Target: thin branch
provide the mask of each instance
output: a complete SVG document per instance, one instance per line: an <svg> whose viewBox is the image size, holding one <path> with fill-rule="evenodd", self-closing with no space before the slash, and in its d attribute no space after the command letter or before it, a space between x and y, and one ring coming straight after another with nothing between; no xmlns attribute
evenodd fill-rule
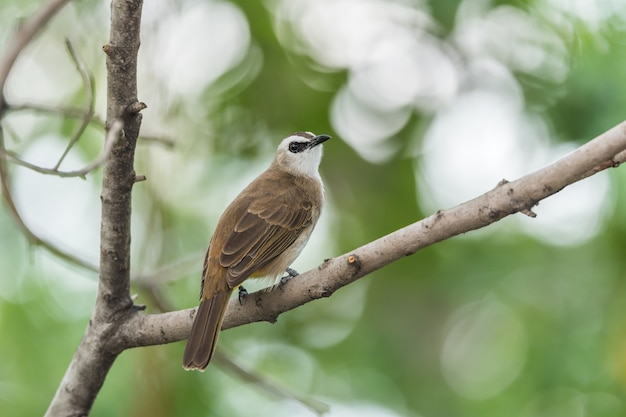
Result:
<svg viewBox="0 0 626 417"><path fill-rule="evenodd" d="M6 153L4 143L4 136L2 127L0 125L0 187L2 191L2 198L8 207L9 211L17 225L30 244L44 248L56 256L68 262L84 268L91 271L98 272L98 266L84 259L79 258L71 252L63 249L55 244L40 237L26 225L13 199L11 190L8 170L6 164Z"/></svg>
<svg viewBox="0 0 626 417"><path fill-rule="evenodd" d="M4 116L7 107L3 93L7 79L17 59L24 49L44 27L47 23L63 6L71 0L49 0L42 3L38 10L21 24L0 59L0 117ZM10 183L6 157L7 153L4 140L4 131L0 125L0 187L2 191L2 197L7 206L14 220L30 244L42 247L61 259L94 272L98 272L98 266L84 259L79 258L72 253L47 240L40 237L26 225L13 199Z"/></svg>
<svg viewBox="0 0 626 417"><path fill-rule="evenodd" d="M294 401L307 408L318 416L322 416L330 411L329 405L315 399L298 394L276 384L263 377L261 374L247 370L242 367L222 352L218 350L215 354L215 362L222 368L237 376L241 379L258 387L280 399L286 399Z"/></svg>
<svg viewBox="0 0 626 417"><path fill-rule="evenodd" d="M4 91L4 87L9 74L11 71L16 60L23 50L32 40L35 36L58 11L71 0L49 0L42 3L37 11L20 25L15 35L7 47L0 61L0 95ZM3 106L4 98L2 94L2 99L0 105L0 114Z"/></svg>
<svg viewBox="0 0 626 417"><path fill-rule="evenodd" d="M28 111L32 111L44 113L57 114L67 118L72 118L83 119L84 115L84 110L79 108L72 107L54 106L31 103L24 103L20 104L7 104L6 112ZM173 138L161 136L141 134L138 138L138 142L144 142L148 143L153 142L169 148L173 148L177 142ZM94 114L90 117L89 122L101 127L105 127L105 121L101 118Z"/></svg>
<svg viewBox="0 0 626 417"><path fill-rule="evenodd" d="M176 140L172 138L163 136L153 135L141 134L138 138L138 144L149 143L155 143L166 147L167 148L173 148L176 144Z"/></svg>
<svg viewBox="0 0 626 417"><path fill-rule="evenodd" d="M16 143L21 143L22 141L21 139L15 130L7 123L1 123L1 119L0 122L0 127L3 128L6 133L7 137L10 137L13 142ZM5 146L3 143L3 148L5 148Z"/></svg>
<svg viewBox="0 0 626 417"><path fill-rule="evenodd" d="M67 107L56 105L50 105L31 103L23 103L21 104L7 104L6 111L11 112L29 111L54 114L60 115L67 118L82 118L85 110L75 107ZM97 123L103 127L104 127L104 121L93 116L92 122Z"/></svg>
<svg viewBox="0 0 626 417"><path fill-rule="evenodd" d="M49 169L30 163L19 158L14 152L6 150L4 151L6 156L10 158L13 163L27 168L42 174L53 175L61 177L79 177L84 178L87 174L101 166L106 161L118 139L122 130L122 123L119 121L115 121L106 136L103 148L97 158L79 170L69 171L60 171L55 168ZM0 147L0 152L3 150Z"/></svg>
<svg viewBox="0 0 626 417"><path fill-rule="evenodd" d="M178 280L182 277L189 273L197 272L197 266L201 263L206 251L202 251L191 254L171 263L162 266L146 274L134 276L131 279L133 283L144 288L159 287Z"/></svg>
<svg viewBox="0 0 626 417"><path fill-rule="evenodd" d="M60 157L53 169L54 171L58 170L61 164L71 149L78 141L83 134L90 122L94 114L95 97L94 93L95 85L94 79L92 75L86 68L82 62L77 52L69 39L66 39L65 43L69 53L76 68L80 75L83 82L87 97L87 104L86 108L83 112L82 121L75 133L71 137L66 148Z"/></svg>
<svg viewBox="0 0 626 417"><path fill-rule="evenodd" d="M47 23L69 0L49 0L42 3L38 10L21 24L0 59L0 117L4 116L6 105L3 93L7 79L17 59L24 49ZM0 125L0 186L3 198L16 223L31 244L43 247L60 258L89 270L98 271L97 266L70 253L36 235L24 222L13 200L10 185L6 163L4 136L3 129Z"/></svg>
<svg viewBox="0 0 626 417"><path fill-rule="evenodd" d="M242 305L234 298L228 307L222 330L258 321L275 322L280 314L316 299L330 296L340 288L384 266L426 247L460 234L484 227L512 214L533 208L539 201L556 193L565 187L602 170L620 165L626 159L626 122L622 122L551 165L512 182L502 181L492 190L472 200L450 209L438 212L422 220L407 226L347 253L330 260L288 282L269 291L263 290L248 295ZM122 328L119 337L120 349L168 343L185 339L188 335L196 312L196 307L168 313L145 315L134 315Z"/></svg>

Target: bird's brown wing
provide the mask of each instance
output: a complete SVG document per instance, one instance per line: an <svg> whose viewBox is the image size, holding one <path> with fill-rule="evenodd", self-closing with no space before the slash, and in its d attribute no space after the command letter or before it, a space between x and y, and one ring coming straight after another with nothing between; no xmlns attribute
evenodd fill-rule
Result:
<svg viewBox="0 0 626 417"><path fill-rule="evenodd" d="M233 288L241 283L256 271L266 265L294 243L303 230L312 223L312 203L307 200L285 202L287 201L274 201L267 199L258 199L244 211L224 245L219 260L220 264L228 270L227 282L229 287Z"/></svg>

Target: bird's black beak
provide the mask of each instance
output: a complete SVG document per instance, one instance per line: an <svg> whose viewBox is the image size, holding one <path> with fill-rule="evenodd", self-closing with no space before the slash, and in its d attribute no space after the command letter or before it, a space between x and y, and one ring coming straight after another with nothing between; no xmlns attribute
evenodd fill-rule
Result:
<svg viewBox="0 0 626 417"><path fill-rule="evenodd" d="M331 139L331 136L323 134L321 135L315 136L309 143L309 148L312 148L323 143L328 140Z"/></svg>

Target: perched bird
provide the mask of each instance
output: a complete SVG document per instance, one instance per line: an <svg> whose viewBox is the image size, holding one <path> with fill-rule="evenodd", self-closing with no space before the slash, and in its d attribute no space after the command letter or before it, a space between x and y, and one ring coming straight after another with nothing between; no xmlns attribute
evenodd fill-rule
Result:
<svg viewBox="0 0 626 417"><path fill-rule="evenodd" d="M277 278L283 274L305 246L319 217L323 201L323 184L318 170L322 155L322 144L331 138L327 135L315 135L309 132L297 132L281 141L272 164L243 190L225 210L218 222L210 243L205 260L202 276L200 304L195 317L183 356L183 367L187 370L193 369L204 370L209 363L214 352L228 302L233 290L250 277L258 278L263 277Z"/></svg>

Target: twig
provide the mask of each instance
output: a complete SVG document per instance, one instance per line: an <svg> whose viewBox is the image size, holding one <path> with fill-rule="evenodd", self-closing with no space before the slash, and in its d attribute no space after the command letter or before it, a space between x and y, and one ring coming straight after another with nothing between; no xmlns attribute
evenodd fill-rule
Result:
<svg viewBox="0 0 626 417"><path fill-rule="evenodd" d="M280 399L288 399L296 402L307 408L317 415L322 416L330 411L329 405L315 399L300 395L276 384L270 381L259 374L245 369L239 365L228 356L219 350L215 354L216 363L221 367L236 375L241 379L254 385L275 396Z"/></svg>
<svg viewBox="0 0 626 417"><path fill-rule="evenodd" d="M7 137L10 137L14 143L20 143L21 139L17 133L8 123L4 123L2 126L6 132L7 133Z"/></svg>
<svg viewBox="0 0 626 417"><path fill-rule="evenodd" d="M72 107L66 107L54 105L55 106L50 105L30 103L23 103L21 104L8 104L6 108L6 112L31 111L45 113L57 114L67 118L82 118L84 113L83 109ZM91 121L104 126L104 121L93 116Z"/></svg>
<svg viewBox="0 0 626 417"><path fill-rule="evenodd" d="M110 154L122 131L122 123L116 120L106 136L103 148L97 158L79 170L71 171L60 171L55 168L49 169L28 162L21 159L14 153L10 151L4 151L6 155L10 158L12 163L25 167L42 174L54 175L61 177L79 177L84 178L89 173L102 165L106 160Z"/></svg>
<svg viewBox="0 0 626 417"><path fill-rule="evenodd" d="M71 0L49 0L42 3L37 11L20 25L15 35L7 47L0 61L0 95L4 91L4 87L9 74L11 71L16 60L23 50L25 46L29 44L34 37L61 8ZM0 101L0 116L4 105L4 95Z"/></svg>
<svg viewBox="0 0 626 417"><path fill-rule="evenodd" d="M22 218L13 199L6 163L3 129L0 124L0 186L2 190L2 197L8 207L11 214L15 222L30 244L43 247L56 256L66 261L94 272L98 272L98 266L84 259L82 259L52 243L40 237L28 227Z"/></svg>
<svg viewBox="0 0 626 417"><path fill-rule="evenodd" d="M155 143L164 146L168 148L172 148L177 145L175 140L169 137L141 134L138 138L138 144L147 143Z"/></svg>
<svg viewBox="0 0 626 417"><path fill-rule="evenodd" d="M53 169L53 171L57 171L65 158L71 149L80 138L91 121L94 114L94 106L95 100L94 89L95 89L93 76L85 67L70 40L65 40L66 46L74 64L82 79L85 89L87 97L87 105L82 115L82 121L75 133L71 137L66 148L60 157Z"/></svg>
<svg viewBox="0 0 626 417"><path fill-rule="evenodd" d="M54 106L30 103L24 103L20 104L8 104L5 110L6 112L25 111L33 111L45 113L58 114L64 117L82 119L84 116L84 110L79 108L72 107ZM168 148L174 148L176 141L172 138L162 136L141 134L138 138L138 142L144 142L148 143L153 142L164 146ZM94 114L92 114L89 120L90 123L103 127L106 125L105 121L100 117Z"/></svg>
<svg viewBox="0 0 626 417"><path fill-rule="evenodd" d="M205 251L204 251L191 254L169 264L164 265L146 274L134 276L131 279L133 283L145 288L156 287L160 287L168 283L178 280L186 274L197 270L198 265L201 264Z"/></svg>
<svg viewBox="0 0 626 417"><path fill-rule="evenodd" d="M37 11L20 25L15 35L11 40L0 60L0 118L5 115L6 105L3 93L6 81L18 57L26 46L45 25L69 0L49 0L42 3ZM31 244L41 246L62 259L92 271L97 271L98 267L85 260L81 259L36 235L23 221L12 198L6 163L4 136L3 130L0 125L0 183L3 198L8 207L10 212L18 226Z"/></svg>

